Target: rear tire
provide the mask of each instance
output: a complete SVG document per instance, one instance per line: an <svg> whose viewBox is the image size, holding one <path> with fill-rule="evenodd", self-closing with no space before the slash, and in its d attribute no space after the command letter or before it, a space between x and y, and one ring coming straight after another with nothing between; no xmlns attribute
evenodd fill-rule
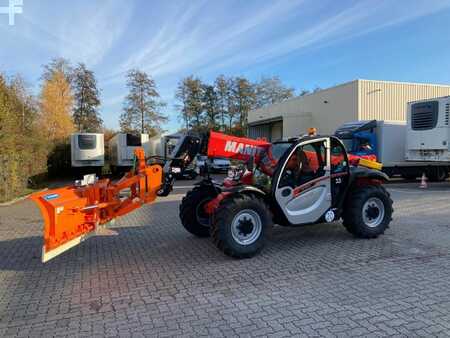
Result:
<svg viewBox="0 0 450 338"><path fill-rule="evenodd" d="M179 214L183 227L189 232L199 237L210 237L210 227L209 216L203 209L205 204L215 198L217 194L212 187L204 186L199 186L188 192L182 200L179 210Z"/></svg>
<svg viewBox="0 0 450 338"><path fill-rule="evenodd" d="M440 167L430 168L427 174L428 177L431 182L441 182L446 180L447 179L449 175L448 170L445 168Z"/></svg>
<svg viewBox="0 0 450 338"><path fill-rule="evenodd" d="M236 258L249 258L260 252L264 246L268 231L272 225L272 218L267 206L261 198L254 196L244 194L226 198L220 205L212 218L211 227L211 232L213 241L216 246L227 255Z"/></svg>
<svg viewBox="0 0 450 338"><path fill-rule="evenodd" d="M393 207L393 202L385 188L381 186L365 186L352 192L347 201L343 217L343 224L348 231L356 237L361 238L375 238L384 233L392 219Z"/></svg>

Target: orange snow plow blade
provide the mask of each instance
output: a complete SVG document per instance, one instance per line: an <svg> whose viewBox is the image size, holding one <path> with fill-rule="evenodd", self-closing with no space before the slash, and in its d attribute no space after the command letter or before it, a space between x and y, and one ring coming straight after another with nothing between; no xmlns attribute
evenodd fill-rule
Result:
<svg viewBox="0 0 450 338"><path fill-rule="evenodd" d="M44 221L44 243L42 253L42 262L45 262L72 248L88 238L96 234L99 226L104 225L117 217L128 213L144 204L154 201L162 184L162 167L158 165L146 165L144 149L140 148L135 151L137 162L135 170L127 173L117 182L112 183L109 179L95 180L61 188L46 191L34 194L30 197L40 208ZM119 194L126 189L127 196L123 197ZM88 179L93 177L84 177Z"/></svg>

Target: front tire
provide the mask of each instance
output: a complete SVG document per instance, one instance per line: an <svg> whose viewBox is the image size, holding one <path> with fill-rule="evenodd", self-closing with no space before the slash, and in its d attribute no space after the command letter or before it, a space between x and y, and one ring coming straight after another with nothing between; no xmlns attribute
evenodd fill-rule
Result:
<svg viewBox="0 0 450 338"><path fill-rule="evenodd" d="M231 197L224 200L219 206L213 217L211 224L211 232L214 244L227 255L236 258L249 258L260 252L264 246L268 231L272 224L272 218L266 204L261 198L244 194Z"/></svg>
<svg viewBox="0 0 450 338"><path fill-rule="evenodd" d="M199 186L188 192L182 200L179 210L179 214L183 227L189 232L199 237L210 237L210 228L209 215L204 210L204 205L216 197L217 195L214 188L206 186Z"/></svg>
<svg viewBox="0 0 450 338"><path fill-rule="evenodd" d="M351 193L345 207L343 218L343 224L348 231L356 237L361 238L375 238L384 233L389 226L392 219L393 207L393 202L385 188L381 186L364 186Z"/></svg>

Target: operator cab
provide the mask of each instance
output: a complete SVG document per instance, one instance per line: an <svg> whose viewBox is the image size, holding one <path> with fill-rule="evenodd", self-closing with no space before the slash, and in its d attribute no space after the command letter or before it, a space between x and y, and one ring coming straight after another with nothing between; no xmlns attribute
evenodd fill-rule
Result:
<svg viewBox="0 0 450 338"><path fill-rule="evenodd" d="M349 178L349 164L344 146L340 140L335 137L317 137L303 137L289 147L279 159L278 167L272 179L272 194L278 205L284 219L291 225L314 223L322 220L326 217L329 222L336 218L336 211L345 194Z"/></svg>

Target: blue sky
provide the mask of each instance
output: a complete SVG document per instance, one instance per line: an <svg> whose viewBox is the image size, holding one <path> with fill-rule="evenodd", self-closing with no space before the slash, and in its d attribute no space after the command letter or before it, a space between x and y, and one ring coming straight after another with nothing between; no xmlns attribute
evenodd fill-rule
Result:
<svg viewBox="0 0 450 338"><path fill-rule="evenodd" d="M174 93L178 80L193 73L205 81L211 81L219 74L233 76L242 75L256 81L263 76L279 75L282 81L298 90L330 86L358 78L450 84L450 0L339 0L287 0L283 1L239 0L142 1L96 0L63 1L49 0L23 0L23 14L17 15L14 26L8 26L8 16L0 13L0 71L9 75L20 73L37 94L43 65L55 57L65 57L74 63L84 62L95 71L102 93L102 116L107 127L117 128L123 99L126 94L124 73L131 68L138 68L147 72L155 78L161 95L168 104L166 112L171 120L164 128L172 131L178 128L177 114L174 105ZM0 6L6 6L9 0L0 0Z"/></svg>

